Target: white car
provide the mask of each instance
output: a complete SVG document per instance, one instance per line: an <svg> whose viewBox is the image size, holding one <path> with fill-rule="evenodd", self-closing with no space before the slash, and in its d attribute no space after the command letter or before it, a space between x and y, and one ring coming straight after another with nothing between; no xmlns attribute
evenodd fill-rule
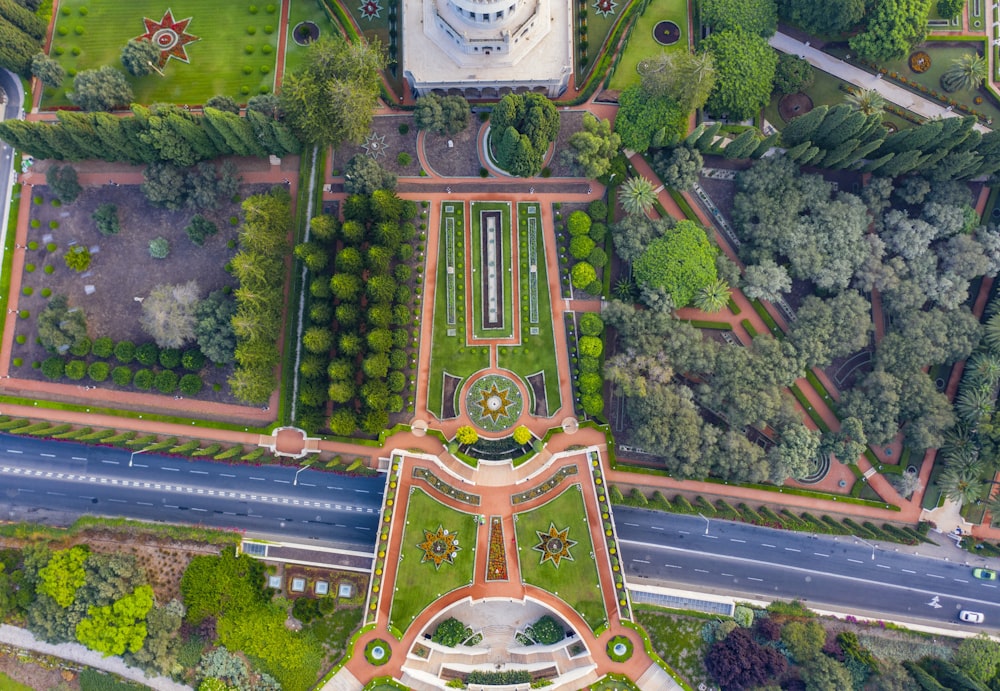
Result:
<svg viewBox="0 0 1000 691"><path fill-rule="evenodd" d="M962 610L959 615L960 620L970 623L980 624L984 622L984 615L985 614L969 610Z"/></svg>

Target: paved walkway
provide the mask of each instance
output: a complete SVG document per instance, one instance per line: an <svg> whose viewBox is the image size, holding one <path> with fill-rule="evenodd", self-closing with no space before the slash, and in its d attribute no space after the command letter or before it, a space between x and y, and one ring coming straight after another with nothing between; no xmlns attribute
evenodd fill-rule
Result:
<svg viewBox="0 0 1000 691"><path fill-rule="evenodd" d="M19 648L49 655L115 674L160 691L190 691L190 687L175 682L167 677L157 676L147 676L143 670L126 665L120 657L106 657L77 643L50 644L36 639L32 633L26 629L0 623L0 642Z"/></svg>
<svg viewBox="0 0 1000 691"><path fill-rule="evenodd" d="M929 119L937 117L959 117L963 115L940 105L936 102L918 95L907 89L877 75L873 75L804 43L786 34L778 32L768 40L771 46L782 52L796 55L806 60L815 67L865 90L875 89L889 102ZM977 123L975 127L981 131L988 132L989 128Z"/></svg>

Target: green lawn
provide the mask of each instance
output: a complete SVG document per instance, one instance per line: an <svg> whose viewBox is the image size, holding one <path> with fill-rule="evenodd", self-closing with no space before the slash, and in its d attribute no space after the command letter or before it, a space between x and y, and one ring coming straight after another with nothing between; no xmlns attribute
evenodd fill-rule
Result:
<svg viewBox="0 0 1000 691"><path fill-rule="evenodd" d="M686 0L652 0L644 13L638 20L609 85L609 89L622 90L640 81L636 69L640 60L654 55L663 50L671 51L688 50L689 27ZM676 43L668 47L661 46L653 37L653 28L660 20L672 20L681 28L681 37Z"/></svg>
<svg viewBox="0 0 1000 691"><path fill-rule="evenodd" d="M277 1L259 3L257 14L250 14L248 4L221 0L172 0L165 2L138 0L127 2L63 0L60 4L51 54L66 68L69 76L60 90L46 89L42 106L46 108L70 104L65 92L72 90L72 76L78 71L109 65L121 68L120 51L127 41L145 34L144 17L159 21L168 8L172 10L175 22L192 17L186 31L200 39L186 45L189 65L171 58L164 67L164 78L154 74L139 78L129 76L138 103L164 102L198 105L214 95L228 95L244 103L250 95L272 91L279 20Z"/></svg>
<svg viewBox="0 0 1000 691"><path fill-rule="evenodd" d="M32 689L29 685L22 684L12 679L8 676L6 674L0 673L0 691L32 691Z"/></svg>
<svg viewBox="0 0 1000 691"><path fill-rule="evenodd" d="M516 372L525 378L540 371L545 371L546 393L549 415L555 414L561 403L559 385L559 378L554 341L553 322L545 256L545 230L542 225L540 206L535 203L519 203L517 209L517 220L519 232L519 264L521 332L521 347L500 346L498 355L500 367ZM529 320L528 273L528 208L533 206L538 223L536 227L537 249L537 273L539 322L532 325ZM537 335L530 334L533 327L539 331ZM530 394L531 389L524 380Z"/></svg>
<svg viewBox="0 0 1000 691"><path fill-rule="evenodd" d="M513 337L513 324L514 314L512 296L512 249L511 210L510 203L498 202L472 202L471 207L469 225L471 231L469 239L472 258L471 289L472 324L474 336L478 339L500 339ZM498 277L503 289L499 307L503 317L503 327L486 329L482 327L486 301L481 280L488 268L481 247L482 238L481 215L483 211L499 211L501 215L501 227L498 239Z"/></svg>
<svg viewBox="0 0 1000 691"><path fill-rule="evenodd" d="M474 576L475 551L477 532L477 518L472 514L458 511L437 502L419 488L411 493L408 501L401 553L402 559L397 570L393 600L390 612L390 624L404 632L419 614L441 596L457 588L471 584ZM459 548L453 564L444 563L436 570L432 562L421 563L424 552L419 546L424 540L424 530L436 531L440 526L459 537Z"/></svg>
<svg viewBox="0 0 1000 691"><path fill-rule="evenodd" d="M1000 120L1000 109L994 99L987 94L983 88L977 91L961 91L946 93L941 86L940 78L952 63L963 55L976 52L983 47L983 43L969 42L958 45L940 45L948 39L942 37L941 42L931 40L919 45L917 49L925 52L931 57L931 67L923 73L917 73L909 68L909 54L902 58L878 65L890 73L894 73L907 79L911 86L926 87L927 91L922 94L933 101L936 97L929 92L934 92L987 116L995 121ZM842 48L828 51L840 58L847 52ZM983 97L983 102L977 105L973 100L978 96ZM861 66L865 70L872 71L871 67ZM892 83L899 83L894 78Z"/></svg>
<svg viewBox="0 0 1000 691"><path fill-rule="evenodd" d="M607 621L597 568L592 556L593 550L586 511L579 484L573 484L554 499L535 509L515 515L517 539L522 581L557 595L575 609L594 631ZM548 532L551 523L559 532L569 528L567 538L577 543L570 548L571 562L563 558L557 568L550 559L542 563L543 555L533 547L541 542L536 531Z"/></svg>
<svg viewBox="0 0 1000 691"><path fill-rule="evenodd" d="M708 644L701 638L701 632L707 620L670 613L666 610L645 606L634 608L637 622L641 624L648 634L654 651L673 669L694 687L701 683L710 684L711 680L704 667L703 660L708 650Z"/></svg>
<svg viewBox="0 0 1000 691"><path fill-rule="evenodd" d="M444 202L442 206L442 214L439 239L439 256L435 286L432 349L428 385L427 402L428 410L440 417L442 413L442 384L444 371L464 379L478 371L489 366L488 346L467 347L465 338L464 281L465 272L464 255L464 205L460 202ZM456 325L447 324L447 266L446 221L449 216L454 219L456 247L455 251L456 315ZM460 402L456 402L456 410L460 409ZM450 329L454 331L454 335L447 335ZM449 206L452 210L451 214L446 211Z"/></svg>
<svg viewBox="0 0 1000 691"><path fill-rule="evenodd" d="M341 6L354 20L361 30L363 36L369 43L377 39L389 58L389 66L384 72L392 88L401 93L402 83L402 69L401 64L403 34L400 30L401 24L397 18L398 0L376 0L379 9L377 17L365 15L362 9L367 3L362 0L352 0L348 1L340 1ZM325 0L329 2L336 2L339 0ZM389 24L394 24L396 28L391 28Z"/></svg>
<svg viewBox="0 0 1000 691"><path fill-rule="evenodd" d="M586 52L581 51L580 16L581 5L576 2L573 6L573 18L576 29L574 33L576 84L581 85L589 73L599 61L602 54L601 49L619 19L628 6L627 2L616 0L617 6L612 14L604 15L597 12L593 1L586 3L587 17L586 33L587 45ZM582 61L586 56L586 64Z"/></svg>
<svg viewBox="0 0 1000 691"><path fill-rule="evenodd" d="M317 0L291 0L287 32L285 62L285 73L293 72L302 64L306 50L306 46L300 46L291 38L295 26L304 21L310 21L316 24L320 30L320 36L340 36L340 28L331 21L330 16L324 9L319 6Z"/></svg>

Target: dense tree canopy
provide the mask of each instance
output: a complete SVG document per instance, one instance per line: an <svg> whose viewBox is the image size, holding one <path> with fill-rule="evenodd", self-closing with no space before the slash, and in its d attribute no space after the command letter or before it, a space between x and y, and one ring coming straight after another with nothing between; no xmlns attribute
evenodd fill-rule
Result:
<svg viewBox="0 0 1000 691"><path fill-rule="evenodd" d="M777 10L774 0L702 0L699 4L702 24L708 25L715 31L739 28L747 32L765 37L773 35L777 26Z"/></svg>
<svg viewBox="0 0 1000 691"><path fill-rule="evenodd" d="M616 156L621 145L621 139L618 133L611 131L611 123L607 119L599 120L587 112L583 118L583 128L570 136L569 143L572 148L572 155L575 161L580 167L585 177L596 178L603 176L610 168L612 159Z"/></svg>
<svg viewBox="0 0 1000 691"><path fill-rule="evenodd" d="M717 276L715 261L716 248L710 243L703 229L691 221L683 220L665 235L651 242L633 264L636 282L641 286L666 288L678 309L690 303L697 291L715 280Z"/></svg>
<svg viewBox="0 0 1000 691"><path fill-rule="evenodd" d="M716 75L713 57L707 50L695 53L685 51L663 52L641 60L637 66L641 79L641 87L649 95L655 97L666 97L680 105L681 111L686 113L702 107L715 84Z"/></svg>
<svg viewBox="0 0 1000 691"><path fill-rule="evenodd" d="M73 90L69 95L70 100L85 111L107 111L126 106L132 102L133 94L131 87L122 72L109 66L105 66L97 69L85 70L78 73L74 79Z"/></svg>
<svg viewBox="0 0 1000 691"><path fill-rule="evenodd" d="M778 5L780 16L802 26L810 33L823 34L838 34L846 31L860 22L864 16L866 8L866 0L829 0L825 2L817 2L813 0L779 0Z"/></svg>
<svg viewBox="0 0 1000 691"><path fill-rule="evenodd" d="M764 38L740 29L732 29L713 33L703 42L709 52L713 55L717 77L716 84L705 105L712 114L725 114L736 120L747 120L757 115L770 99L777 63L777 55Z"/></svg>
<svg viewBox="0 0 1000 691"><path fill-rule="evenodd" d="M470 117L470 107L465 98L459 95L441 96L431 93L418 98L414 112L414 120L418 129L431 131L439 135L449 134L454 135L465 129L468 125Z"/></svg>
<svg viewBox="0 0 1000 691"><path fill-rule="evenodd" d="M339 35L334 39L324 35L307 48L304 64L296 71L285 75L280 94L281 104L290 125L300 141L336 147L345 142L360 143L369 130L379 93L380 71L386 67L387 59L378 41L345 41Z"/></svg>
<svg viewBox="0 0 1000 691"><path fill-rule="evenodd" d="M498 164L512 174L522 177L531 177L541 172L543 160L550 144L555 140L559 130L559 114L553 103L540 93L508 94L500 100L491 113L491 144Z"/></svg>
<svg viewBox="0 0 1000 691"><path fill-rule="evenodd" d="M867 27L865 31L852 37L849 44L852 51L868 59L878 62L888 61L906 55L913 46L923 40L926 35L927 19L932 0L881 0L875 4L867 21Z"/></svg>
<svg viewBox="0 0 1000 691"><path fill-rule="evenodd" d="M667 95L659 96L653 95L640 85L635 85L624 90L619 97L620 106L615 122L615 131L620 136L622 145L633 151L642 152L651 147L670 146L678 142L686 126L686 113L673 98Z"/></svg>

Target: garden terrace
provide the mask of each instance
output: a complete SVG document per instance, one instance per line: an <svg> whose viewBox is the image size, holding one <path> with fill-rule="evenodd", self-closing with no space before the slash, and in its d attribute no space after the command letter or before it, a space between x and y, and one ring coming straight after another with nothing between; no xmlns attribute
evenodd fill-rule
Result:
<svg viewBox="0 0 1000 691"><path fill-rule="evenodd" d="M650 0L644 12L637 20L619 60L608 87L614 90L623 90L639 82L637 67L641 60L664 51L688 51L688 9L686 0ZM668 46L664 46L658 43L654 35L654 28L664 20L672 21L680 30L679 40Z"/></svg>
<svg viewBox="0 0 1000 691"><path fill-rule="evenodd" d="M77 72L109 65L120 65L120 51L129 40L143 36L147 31L146 18L160 23L168 6L176 25L158 30L164 41L182 32L197 38L190 42L176 41L180 49L162 65L163 76L128 77L138 103L161 102L199 104L216 95L223 94L246 99L252 95L274 91L275 58L280 20L278 2L266 3L249 10L247 4L220 0L172 0L168 3L140 0L129 2L92 2L88 0L61 0L56 18L50 53L67 71L68 77L59 90L46 89L42 101L43 109L72 105L67 94L72 88L72 78ZM179 25L188 17L191 21L184 26Z"/></svg>
<svg viewBox="0 0 1000 691"><path fill-rule="evenodd" d="M477 533L477 516L453 509L435 500L422 490L414 488L409 495L406 510L406 523L403 533L399 564L396 574L389 620L389 624L403 633L421 612L448 592L471 584L473 580ZM428 543L427 532L436 533L440 530L457 540L457 548L451 561L444 561L437 566L421 545ZM429 544L432 554L435 541L431 539Z"/></svg>
<svg viewBox="0 0 1000 691"><path fill-rule="evenodd" d="M588 517L580 484L573 484L552 500L532 510L515 514L515 524L522 581L552 593L564 601L579 613L593 631L608 622L589 529Z"/></svg>

